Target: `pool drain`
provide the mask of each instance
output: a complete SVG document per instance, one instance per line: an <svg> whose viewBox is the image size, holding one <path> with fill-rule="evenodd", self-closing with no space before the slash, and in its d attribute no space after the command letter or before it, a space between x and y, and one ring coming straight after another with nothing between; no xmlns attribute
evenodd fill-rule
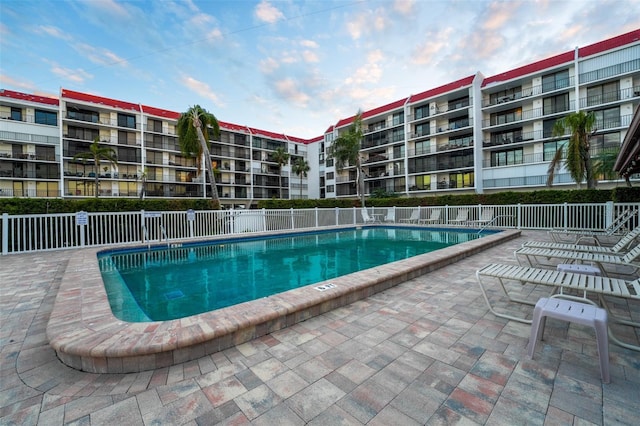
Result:
<svg viewBox="0 0 640 426"><path fill-rule="evenodd" d="M171 300L179 298L184 297L184 296L183 292L179 290L175 290L167 293L165 293L165 297L167 300Z"/></svg>

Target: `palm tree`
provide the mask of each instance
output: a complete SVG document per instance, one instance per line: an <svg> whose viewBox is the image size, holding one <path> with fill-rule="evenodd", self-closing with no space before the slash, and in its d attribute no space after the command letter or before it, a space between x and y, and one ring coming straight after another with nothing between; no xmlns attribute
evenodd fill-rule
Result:
<svg viewBox="0 0 640 426"><path fill-rule="evenodd" d="M569 171L572 178L580 188L581 182L586 179L588 189L594 189L596 185L592 164L591 163L589 138L596 132L593 128L595 121L595 115L592 113L586 113L583 111L579 111L570 114L556 122L553 129L553 137L559 137L565 134L568 130L570 134L569 142L566 145L566 157L564 161L566 167ZM549 166L548 173L547 186L552 186L554 175L559 169L562 163L563 152L565 144L563 144L556 152Z"/></svg>
<svg viewBox="0 0 640 426"><path fill-rule="evenodd" d="M300 199L302 199L302 179L307 177L307 173L309 172L310 168L308 162L301 157L298 157L293 164L292 171L299 177L300 181Z"/></svg>
<svg viewBox="0 0 640 426"><path fill-rule="evenodd" d="M356 115L352 124L348 130L333 141L329 147L327 153L329 158L335 159L335 167L339 172L350 165L355 165L356 169L356 188L357 194L361 199L362 208L365 206L364 187L364 178L361 167L360 149L363 136L362 123L362 113L360 110Z"/></svg>
<svg viewBox="0 0 640 426"><path fill-rule="evenodd" d="M140 170L139 178L141 182L141 187L140 198L141 200L145 198L146 192L146 187L148 175L147 169L146 167Z"/></svg>
<svg viewBox="0 0 640 426"><path fill-rule="evenodd" d="M282 199L282 177L281 175L282 167L288 163L290 156L286 149L282 147L275 148L275 150L271 158L272 161L278 163L279 187L279 198Z"/></svg>
<svg viewBox="0 0 640 426"><path fill-rule="evenodd" d="M216 182L210 155L208 143L209 139L209 127L213 132L213 137L217 138L219 134L219 124L215 116L198 105L194 105L181 115L177 122L176 129L182 153L188 157L196 156L197 169L199 175L201 168L201 161L205 162L207 172L210 178L210 186L212 202L214 208L219 208L219 201Z"/></svg>
<svg viewBox="0 0 640 426"><path fill-rule="evenodd" d="M99 139L97 136L89 147L89 151L77 153L73 158L73 160L92 160L94 163L95 195L96 199L99 195L99 169L101 161L106 161L112 166L117 166L117 156L116 152L113 148L99 145ZM104 168L108 170L107 167Z"/></svg>

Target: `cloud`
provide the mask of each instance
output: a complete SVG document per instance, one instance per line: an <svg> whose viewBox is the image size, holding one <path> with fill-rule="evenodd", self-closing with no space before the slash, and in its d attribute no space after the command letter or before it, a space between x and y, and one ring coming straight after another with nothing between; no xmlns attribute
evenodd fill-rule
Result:
<svg viewBox="0 0 640 426"><path fill-rule="evenodd" d="M100 65L108 66L111 65L117 65L126 66L128 63L127 59L121 57L109 50L88 45L88 44L81 43L73 46L79 53L86 56L90 61Z"/></svg>
<svg viewBox="0 0 640 426"><path fill-rule="evenodd" d="M425 34L424 41L417 46L413 51L411 57L411 61L415 64L429 64L438 63L442 58L450 42L450 35L454 32L453 28L448 28L442 31L430 31Z"/></svg>
<svg viewBox="0 0 640 426"><path fill-rule="evenodd" d="M306 50L302 52L302 54L303 60L308 63L318 63L319 59L318 55L314 52L310 50Z"/></svg>
<svg viewBox="0 0 640 426"><path fill-rule="evenodd" d="M299 106L306 107L309 101L310 97L301 90L299 88L297 83L291 78L286 78L275 82L274 87L277 94L282 98L294 104Z"/></svg>
<svg viewBox="0 0 640 426"><path fill-rule="evenodd" d="M264 0L256 6L255 12L255 16L261 21L268 23L274 23L281 19L285 19L283 13L278 9L272 5L266 0Z"/></svg>
<svg viewBox="0 0 640 426"><path fill-rule="evenodd" d="M201 81L197 80L192 77L188 76L181 76L180 82L187 88L196 94L202 97L211 101L215 105L219 107L223 107L225 106L216 93L212 90L208 84Z"/></svg>
<svg viewBox="0 0 640 426"><path fill-rule="evenodd" d="M311 48L318 48L319 46L315 41L309 40L302 40L301 42L300 40L300 45L304 47Z"/></svg>
<svg viewBox="0 0 640 426"><path fill-rule="evenodd" d="M36 33L43 33L49 36L60 39L68 41L72 40L72 37L58 28L53 26L43 25L39 25L41 26L36 27Z"/></svg>
<svg viewBox="0 0 640 426"><path fill-rule="evenodd" d="M21 80L16 79L5 74L0 74L0 82L1 86L18 88L22 90L25 90L29 92L33 92L38 89L35 84Z"/></svg>
<svg viewBox="0 0 640 426"><path fill-rule="evenodd" d="M400 14L406 16L412 16L414 13L415 0L396 0L393 6L394 10Z"/></svg>
<svg viewBox="0 0 640 426"><path fill-rule="evenodd" d="M264 74L270 74L272 73L280 67L280 64L274 59L270 57L266 59L265 59L260 62L259 67L260 71Z"/></svg>
<svg viewBox="0 0 640 426"><path fill-rule="evenodd" d="M56 64L52 64L51 72L61 78L78 84L84 84L88 80L93 78L93 75L87 72L80 68L72 69L63 67Z"/></svg>
<svg viewBox="0 0 640 426"><path fill-rule="evenodd" d="M89 4L111 15L116 15L120 17L129 18L130 14L125 7L113 0L93 0L95 1L89 2Z"/></svg>

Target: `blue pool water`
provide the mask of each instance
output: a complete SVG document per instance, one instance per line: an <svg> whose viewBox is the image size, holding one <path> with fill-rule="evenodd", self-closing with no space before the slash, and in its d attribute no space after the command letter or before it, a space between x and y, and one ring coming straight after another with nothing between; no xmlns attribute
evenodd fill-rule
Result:
<svg viewBox="0 0 640 426"><path fill-rule="evenodd" d="M373 227L335 231L327 231L279 236L185 244L160 250L135 249L103 251L99 255L99 264L113 313L119 319L132 322L147 321L160 321L181 318L260 298L436 250L481 237L476 232L462 230L448 231L419 228L395 227Z"/></svg>

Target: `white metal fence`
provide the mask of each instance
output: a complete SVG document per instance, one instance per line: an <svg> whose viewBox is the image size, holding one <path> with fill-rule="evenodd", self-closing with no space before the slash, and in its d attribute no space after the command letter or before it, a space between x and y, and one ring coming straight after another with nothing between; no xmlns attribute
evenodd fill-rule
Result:
<svg viewBox="0 0 640 426"><path fill-rule="evenodd" d="M144 243L268 231L314 229L332 226L363 224L363 218L359 208L316 208L312 209L281 209L168 212L145 212L79 213L32 215L16 215L2 214L0 230L1 252L4 256L9 254L83 247ZM627 223L627 230L640 225L640 203L608 203L596 204L534 204L408 207L367 207L370 216L384 223L386 217L393 223L408 223L418 209L420 219L428 225L531 229L568 229L601 230L606 228L616 217L629 210L635 213ZM491 221L482 220L485 210L490 210ZM433 214L434 210L440 210L439 214Z"/></svg>

